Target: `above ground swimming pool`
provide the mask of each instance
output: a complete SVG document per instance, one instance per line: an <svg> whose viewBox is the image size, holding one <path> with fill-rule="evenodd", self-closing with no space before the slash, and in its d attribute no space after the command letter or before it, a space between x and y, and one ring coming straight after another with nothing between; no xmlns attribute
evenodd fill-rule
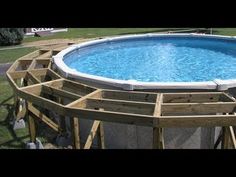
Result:
<svg viewBox="0 0 236 177"><path fill-rule="evenodd" d="M128 90L139 89L212 89L225 90L236 85L236 40L234 37L196 34L146 34L144 35L134 35L111 38L102 39L74 45L62 51L52 58L55 64L66 77L76 78L109 85Z"/></svg>

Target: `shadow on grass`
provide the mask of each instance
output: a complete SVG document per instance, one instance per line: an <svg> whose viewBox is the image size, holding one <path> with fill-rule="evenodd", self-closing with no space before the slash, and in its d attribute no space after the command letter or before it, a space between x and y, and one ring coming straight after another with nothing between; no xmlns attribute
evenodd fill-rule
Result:
<svg viewBox="0 0 236 177"><path fill-rule="evenodd" d="M13 96L10 97L0 103L0 107L4 107L7 111L7 113L6 118L2 121L0 122L0 126L2 126L6 127L12 138L12 139L6 142L0 144L0 147L5 146L9 147L10 148L20 148L24 146L24 142L22 140L28 137L29 135L24 136L22 137L18 137L16 133L13 128L12 124L10 123L14 121L14 105L12 104L7 103L9 100L13 98ZM19 145L14 145L11 143L19 143Z"/></svg>

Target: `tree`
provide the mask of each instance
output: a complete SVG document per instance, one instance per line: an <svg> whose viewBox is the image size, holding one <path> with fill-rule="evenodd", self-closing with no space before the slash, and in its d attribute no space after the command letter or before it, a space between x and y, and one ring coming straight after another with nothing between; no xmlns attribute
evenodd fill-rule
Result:
<svg viewBox="0 0 236 177"><path fill-rule="evenodd" d="M24 28L0 28L0 44L1 46L12 45L20 44L22 41L24 37Z"/></svg>

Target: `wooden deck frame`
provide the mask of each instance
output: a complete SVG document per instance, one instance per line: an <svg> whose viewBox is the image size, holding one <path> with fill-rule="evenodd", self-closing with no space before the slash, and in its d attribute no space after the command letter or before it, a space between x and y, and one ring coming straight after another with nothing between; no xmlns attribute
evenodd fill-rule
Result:
<svg viewBox="0 0 236 177"><path fill-rule="evenodd" d="M84 148L90 148L92 144L95 134L97 133L99 142L100 148L105 148L103 122L104 121L153 127L153 148L164 149L164 139L163 132L165 127L192 127L219 126L223 127L222 142L222 148L236 148L236 141L233 126L236 126L236 99L224 92L202 92L168 93L143 92L131 91L123 91L104 89L100 89L63 78L57 73L51 69L51 57L66 47L61 45L57 48L40 49L20 58L11 66L7 72L7 78L15 92L16 96L25 99L28 104L26 107L17 117L21 117L24 115L29 115L29 129L32 141L36 141L36 132L34 119L39 119L45 123L51 128L57 132L62 132L60 126L51 121L48 117L32 106L32 103L40 107L54 110L61 116L62 121L66 117L70 117L72 126L72 131L74 143L74 147L78 149L82 148L80 141L79 128L79 119L88 119L94 121L90 134L85 144ZM24 80L25 85L16 85L19 79ZM42 92L46 93L49 96L43 96ZM71 100L68 104L64 99ZM58 99L50 99L55 96Z"/></svg>

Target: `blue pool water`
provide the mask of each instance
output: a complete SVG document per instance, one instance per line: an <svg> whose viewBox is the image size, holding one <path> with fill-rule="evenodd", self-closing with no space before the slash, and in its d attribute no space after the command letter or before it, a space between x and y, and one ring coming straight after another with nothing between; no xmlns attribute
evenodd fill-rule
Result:
<svg viewBox="0 0 236 177"><path fill-rule="evenodd" d="M215 79L236 79L236 41L233 41L221 39L215 39L191 37L154 37L152 38L132 39L113 42L109 42L82 48L78 51L72 53L65 56L64 59L65 64L71 68L83 73L121 80L134 80L146 82L181 82L204 81L211 81Z"/></svg>

